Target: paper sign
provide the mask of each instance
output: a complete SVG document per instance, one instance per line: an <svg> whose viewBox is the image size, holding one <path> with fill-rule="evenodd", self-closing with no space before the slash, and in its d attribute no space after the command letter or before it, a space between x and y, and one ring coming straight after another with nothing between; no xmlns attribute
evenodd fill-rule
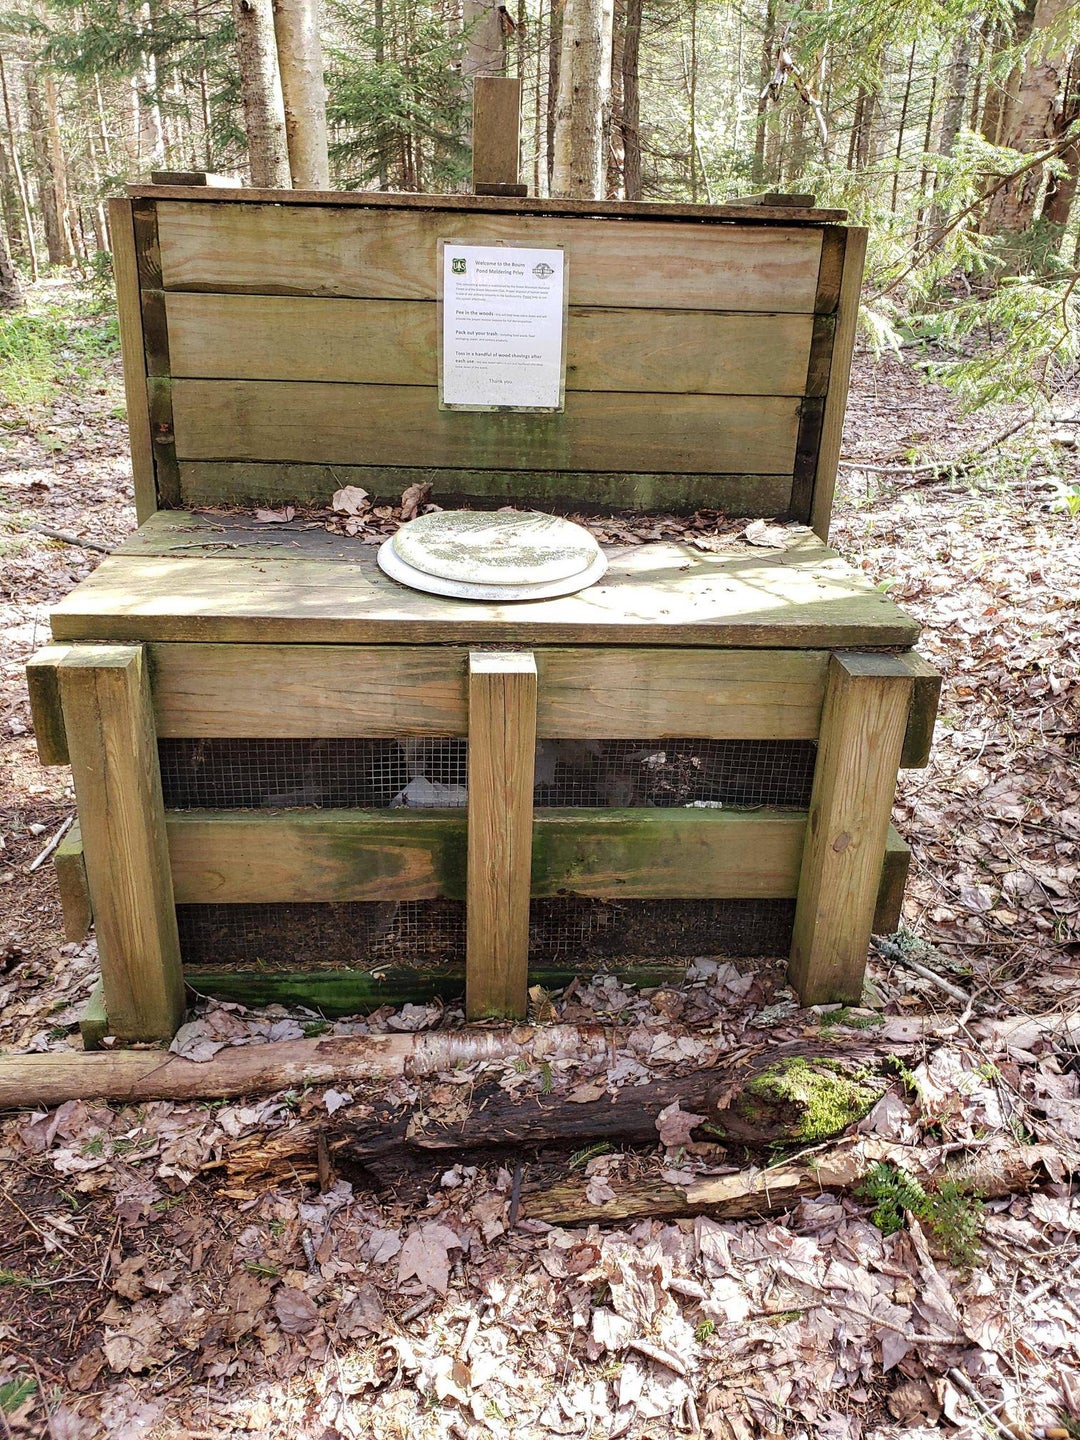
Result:
<svg viewBox="0 0 1080 1440"><path fill-rule="evenodd" d="M464 245L442 240L442 312L440 402L444 406L473 409L504 408L561 410L563 406L564 370L565 261L563 250Z"/></svg>

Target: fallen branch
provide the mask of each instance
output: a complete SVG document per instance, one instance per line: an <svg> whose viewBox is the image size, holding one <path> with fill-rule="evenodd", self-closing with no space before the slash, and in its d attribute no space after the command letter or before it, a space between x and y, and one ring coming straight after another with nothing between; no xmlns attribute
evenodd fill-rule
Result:
<svg viewBox="0 0 1080 1440"><path fill-rule="evenodd" d="M513 1095L493 1084L472 1093L467 1113L446 1118L434 1113L426 1096L409 1105L379 1106L361 1122L347 1121L343 1130L331 1126L333 1137L346 1133L351 1158L366 1160L400 1149L423 1152L514 1146L582 1145L606 1141L627 1145L655 1145L664 1140L666 1123L684 1134L671 1144L714 1141L756 1147L817 1141L834 1137L864 1116L889 1087L895 1057L912 1051L913 1044L825 1046L802 1042L772 1048L753 1056L744 1051L722 1058L716 1067L644 1084L623 1086L612 1095L601 1089L594 1099L565 1093Z"/></svg>
<svg viewBox="0 0 1080 1440"><path fill-rule="evenodd" d="M35 872L54 851L74 822L74 815L70 815L63 823L43 849L27 867L28 874Z"/></svg>
<svg viewBox="0 0 1080 1440"><path fill-rule="evenodd" d="M52 1106L77 1098L123 1100L225 1098L332 1082L405 1077L417 1078L477 1062L521 1059L536 1064L558 1058L583 1059L605 1055L617 1036L599 1026L562 1026L535 1028L529 1026L481 1028L387 1035L331 1036L314 1039L225 1047L205 1062L195 1062L158 1050L119 1050L90 1053L62 1052L0 1056L0 1110L43 1105Z"/></svg>
<svg viewBox="0 0 1080 1440"><path fill-rule="evenodd" d="M816 1153L810 1159L762 1169L755 1167L716 1177L705 1176L679 1183L657 1176L611 1182L615 1197L602 1204L594 1203L588 1198L589 1179L573 1177L544 1187L540 1192L522 1195L521 1217L556 1224L612 1223L645 1218L677 1218L705 1214L726 1219L751 1219L789 1209L801 1199L857 1189L875 1163L890 1161L923 1183L932 1183L944 1173L964 1192L991 1199L1029 1191L1042 1180L1042 1159L1050 1154L1050 1147L1004 1144L949 1163L941 1173L933 1168L922 1151L869 1138L843 1142Z"/></svg>
<svg viewBox="0 0 1080 1440"><path fill-rule="evenodd" d="M64 530L58 530L35 523L27 527L33 532L76 548L81 548L105 554L113 553L112 547L97 541L80 537L72 532Z"/></svg>

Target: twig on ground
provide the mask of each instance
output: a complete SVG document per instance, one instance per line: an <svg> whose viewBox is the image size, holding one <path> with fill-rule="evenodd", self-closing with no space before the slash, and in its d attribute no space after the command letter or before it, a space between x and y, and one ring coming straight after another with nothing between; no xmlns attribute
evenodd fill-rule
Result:
<svg viewBox="0 0 1080 1440"><path fill-rule="evenodd" d="M874 948L886 959L899 963L924 979L934 984L945 993L966 1007L971 1007L972 997L966 992L930 968L912 958L903 948L881 937L874 937L873 942Z"/></svg>
<svg viewBox="0 0 1080 1440"><path fill-rule="evenodd" d="M105 554L113 553L112 547L98 541L80 537L72 532L64 530L58 530L35 523L27 527L33 532L76 548L81 548Z"/></svg>
<svg viewBox="0 0 1080 1440"><path fill-rule="evenodd" d="M27 873L34 873L53 852L58 846L65 835L72 825L75 817L71 815L64 822L45 847L27 867Z"/></svg>
<svg viewBox="0 0 1080 1440"><path fill-rule="evenodd" d="M950 1367L947 1372L948 1377L965 1395L971 1402L982 1419L1004 1440L1016 1440L1016 1434L1006 1422L999 1418L963 1373L956 1367Z"/></svg>

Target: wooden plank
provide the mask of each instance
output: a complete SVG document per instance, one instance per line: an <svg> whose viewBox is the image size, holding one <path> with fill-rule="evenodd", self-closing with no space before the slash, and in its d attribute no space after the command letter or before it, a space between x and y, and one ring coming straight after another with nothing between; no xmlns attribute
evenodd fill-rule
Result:
<svg viewBox="0 0 1080 1440"><path fill-rule="evenodd" d="M821 247L821 231L790 226L680 226L627 218L598 225L588 220L529 214L528 206L505 200L511 214L485 213L501 203L486 199L480 212L470 216L445 214L445 207L417 209L399 207L359 210L339 205L316 207L276 204L209 205L187 193L179 203L159 204L159 232L166 289L428 300L437 298L437 240L448 237L477 244L503 241L525 246L561 245L566 249L571 300L574 304L655 308L813 312Z"/></svg>
<svg viewBox="0 0 1080 1440"><path fill-rule="evenodd" d="M810 815L800 877L789 976L804 1005L860 999L898 769L914 682L900 656L833 655L830 660Z"/></svg>
<svg viewBox="0 0 1080 1440"><path fill-rule="evenodd" d="M806 823L805 813L762 810L748 813L675 808L669 809L545 810L534 839L533 894L539 897L567 894L608 899L623 897L660 899L789 898L795 894Z"/></svg>
<svg viewBox="0 0 1080 1440"><path fill-rule="evenodd" d="M910 653L902 657L906 669L913 679L913 692L900 764L901 768L924 768L929 762L942 685L942 674L918 653Z"/></svg>
<svg viewBox="0 0 1080 1440"><path fill-rule="evenodd" d="M887 835L885 852L872 927L872 934L892 934L899 928L905 889L910 866L911 854L910 848L891 824Z"/></svg>
<svg viewBox="0 0 1080 1440"><path fill-rule="evenodd" d="M181 503L188 507L225 504L326 504L341 485L358 484L373 496L395 503L410 484L433 483L438 502L446 506L462 502L507 503L573 513L585 507L602 511L627 509L689 513L702 509L717 509L736 516L780 516L788 513L792 484L790 475L723 475L692 473L579 472L522 470L427 469L420 467L386 467L246 462L179 462Z"/></svg>
<svg viewBox="0 0 1080 1440"><path fill-rule="evenodd" d="M519 185L522 79L517 77L476 76L473 81L472 136L472 175L474 191L480 185Z"/></svg>
<svg viewBox="0 0 1080 1440"><path fill-rule="evenodd" d="M169 292L165 297L172 373L175 377L435 385L437 381L437 307L434 301L341 299ZM567 330L567 390L796 396L804 393L812 339L822 316L658 309L605 308L571 305Z"/></svg>
<svg viewBox="0 0 1080 1440"><path fill-rule="evenodd" d="M567 394L565 411L556 415L510 412L468 413L440 410L435 387L182 379L171 382L177 457L192 460L249 460L371 464L503 469L692 472L791 474L795 454L800 402L790 397L669 396L583 392Z"/></svg>
<svg viewBox="0 0 1080 1440"><path fill-rule="evenodd" d="M713 651L666 648L589 649L550 649L535 652L539 671L538 735L555 738L622 739L697 737L721 739L816 739L819 728L828 655L825 651L801 651L777 654L735 650Z"/></svg>
<svg viewBox="0 0 1080 1440"><path fill-rule="evenodd" d="M180 904L377 901L467 897L465 850L467 821L465 811L312 810L294 811L169 811L166 820L176 901ZM528 891L536 898L572 894L600 898L650 899L793 898L796 892L806 821L804 812L756 810L746 812L646 807L630 809L538 809L533 814Z"/></svg>
<svg viewBox="0 0 1080 1440"><path fill-rule="evenodd" d="M462 212L470 214L568 216L645 219L724 225L736 220L765 225L778 222L784 225L830 225L846 221L848 212L842 209L747 205L737 202L715 205L647 201L641 202L532 198L524 203L498 202L462 194L408 194L381 192L290 191L286 197L278 190L236 186L230 190L193 192L182 188L130 185L128 196L158 200L205 201L278 204L288 208L324 207L380 211Z"/></svg>
<svg viewBox="0 0 1080 1440"><path fill-rule="evenodd" d="M120 1039L151 1041L171 1038L183 1018L184 998L149 685L142 646L74 646L59 664L59 678L106 1001L112 1030Z"/></svg>
<svg viewBox="0 0 1080 1440"><path fill-rule="evenodd" d="M86 871L80 825L75 822L54 853L54 866L57 879L63 917L65 940L74 943L81 942L89 932L93 917L92 905Z"/></svg>
<svg viewBox="0 0 1080 1440"><path fill-rule="evenodd" d="M203 171L151 171L150 179L154 186L187 187L212 187L220 189L236 189L242 185L241 178L234 174L225 174Z"/></svg>
<svg viewBox="0 0 1080 1440"><path fill-rule="evenodd" d="M398 1006L407 1003L429 1003L435 997L450 1001L465 995L465 966L448 963L420 968L376 966L370 971L357 968L300 972L207 970L192 967L184 971L189 985L198 995L209 995L251 1006L279 1004L312 1008L329 1017L366 1013L385 1005ZM550 991L564 986L576 977L602 969L629 985L646 986L677 985L686 976L686 960L664 961L631 961L621 965L579 963L545 964L530 967L529 982Z"/></svg>
<svg viewBox="0 0 1080 1440"><path fill-rule="evenodd" d="M533 795L536 730L537 672L533 655L523 652L488 652L476 650L469 655L469 758L466 925L467 929L466 1013L469 1020L493 1016L526 1017L528 1005L529 904L533 840Z"/></svg>
<svg viewBox="0 0 1080 1440"><path fill-rule="evenodd" d="M174 420L173 381L168 376L150 375L146 379L150 429L152 440L158 499L162 507L171 508L179 504L180 493Z"/></svg>
<svg viewBox="0 0 1080 1440"><path fill-rule="evenodd" d="M43 647L28 660L25 671L31 709L31 717L39 760L44 767L69 764L68 748L59 685L58 666L68 651L68 646L51 644Z"/></svg>
<svg viewBox="0 0 1080 1440"><path fill-rule="evenodd" d="M117 292L119 329L122 353L128 430L134 484L137 520L141 524L158 509L153 460L143 344L139 278L136 256L131 201L113 197L108 203L114 274Z"/></svg>
<svg viewBox="0 0 1080 1440"><path fill-rule="evenodd" d="M404 735L463 736L468 732L467 650L436 647L281 646L184 644L152 646L153 697L158 735L169 737L395 737Z"/></svg>
<svg viewBox="0 0 1080 1440"><path fill-rule="evenodd" d="M271 812L229 811L178 811L167 813L168 841L176 903L247 903L417 900L445 896L465 898L466 815L462 812L366 811L338 809Z"/></svg>
<svg viewBox="0 0 1080 1440"><path fill-rule="evenodd" d="M730 203L742 205L759 205L781 207L790 207L799 209L812 208L816 197L810 193L765 191L734 197Z"/></svg>
<svg viewBox="0 0 1080 1440"><path fill-rule="evenodd" d="M109 1022L105 1002L103 985L100 977L94 987L78 1022L84 1051L93 1051L103 1048L103 1041L109 1033Z"/></svg>
<svg viewBox="0 0 1080 1440"><path fill-rule="evenodd" d="M867 235L865 227L849 227L846 232L846 244L828 389L818 453L811 518L812 528L823 540L827 540L848 395L852 357L857 326Z"/></svg>
<svg viewBox="0 0 1080 1440"><path fill-rule="evenodd" d="M191 643L150 647L156 728L160 736L319 738L347 737L460 736L467 734L467 650L445 647L220 645ZM780 653L639 648L554 648L535 652L538 672L537 736L591 739L693 737L724 739L814 739L818 734L828 654L822 651Z"/></svg>
<svg viewBox="0 0 1080 1440"><path fill-rule="evenodd" d="M544 601L497 605L435 597L395 584L378 570L372 547L359 546L353 563L309 560L161 557L111 555L51 612L55 640L248 641L256 643L421 644L664 645L783 649L908 647L918 639L918 624L825 547L797 547L785 552L763 552L744 545L730 555L710 555L679 545L656 543L614 553L606 579L577 595ZM181 516L193 533L210 533L205 519ZM151 532L168 537L176 523L156 517Z"/></svg>

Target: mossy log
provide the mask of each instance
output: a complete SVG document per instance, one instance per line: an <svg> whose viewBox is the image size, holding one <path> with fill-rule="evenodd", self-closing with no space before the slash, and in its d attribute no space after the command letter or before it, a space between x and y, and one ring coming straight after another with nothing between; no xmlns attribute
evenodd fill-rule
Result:
<svg viewBox="0 0 1080 1440"><path fill-rule="evenodd" d="M423 1094L413 1104L397 1107L378 1103L362 1123L331 1127L334 1141L347 1137L344 1152L363 1163L401 1149L420 1152L530 1146L577 1146L605 1141L628 1145L657 1145L660 1113L677 1102L682 1113L699 1117L688 1138L757 1148L816 1142L836 1136L864 1117L893 1081L897 1054L912 1047L832 1049L798 1044L775 1048L770 1054L643 1085L625 1086L615 1094L577 1102L564 1094L512 1095L493 1083L473 1091L467 1112L443 1119Z"/></svg>

